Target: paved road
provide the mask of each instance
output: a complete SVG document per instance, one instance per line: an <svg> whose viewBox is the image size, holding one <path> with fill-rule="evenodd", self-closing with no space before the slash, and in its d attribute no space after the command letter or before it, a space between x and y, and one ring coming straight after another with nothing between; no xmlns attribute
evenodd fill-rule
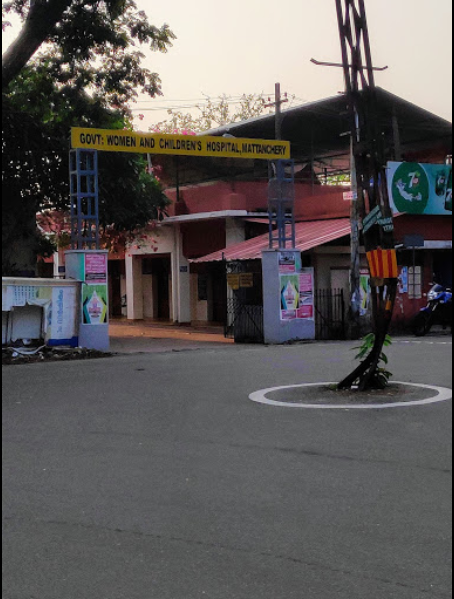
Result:
<svg viewBox="0 0 454 599"><path fill-rule="evenodd" d="M338 379L351 368L350 344L336 343L274 348L226 348L177 353L114 357L106 360L11 367L3 369L3 413L4 476L3 499L3 599L447 599L451 597L451 404L368 412L311 412L264 406L250 402L247 395L258 389L287 384ZM397 380L452 386L450 337L431 338L420 344L397 342L390 352Z"/></svg>

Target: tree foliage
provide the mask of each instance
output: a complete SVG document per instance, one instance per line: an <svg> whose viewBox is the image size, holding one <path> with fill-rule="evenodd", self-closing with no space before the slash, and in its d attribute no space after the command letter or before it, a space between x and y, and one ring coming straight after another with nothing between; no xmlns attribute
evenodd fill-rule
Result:
<svg viewBox="0 0 454 599"><path fill-rule="evenodd" d="M241 96L239 103L233 102L229 96L224 95L215 100L208 98L206 104L199 104L196 106L197 112L195 115L191 113L185 113L171 109L168 110L169 118L157 124L153 130L165 133L198 133L207 131L214 128L223 126L228 124L247 120L254 117L260 116L266 111L266 98L261 94L245 94Z"/></svg>
<svg viewBox="0 0 454 599"><path fill-rule="evenodd" d="M124 67L131 66L137 75L137 67L143 55L139 48L148 45L152 50L165 51L175 36L166 24L159 28L149 22L145 12L138 10L134 0L30 0L11 0L2 4L2 14L17 13L22 18L23 28L19 36L4 55L2 61L2 85L3 89L18 75L39 48L46 43L51 44L58 54L62 64L66 66L69 74L83 62L90 62L92 69L98 70L89 77L90 83L98 85L104 82L109 90L109 84L115 84L109 77L109 69L117 73L120 62L125 58ZM142 86L142 90L156 92L160 84L157 76L141 68L138 84ZM118 85L122 79L115 76Z"/></svg>
<svg viewBox="0 0 454 599"><path fill-rule="evenodd" d="M2 160L3 164L2 239L2 261L4 273L24 272L38 246L35 217L37 210L67 210L69 197L68 166L70 127L77 126L123 129L131 126L130 103L142 92L152 97L161 93L161 83L157 74L143 68L144 48L155 51L166 51L175 37L166 25L159 29L150 24L145 14L138 10L133 0L112 3L72 1L48 33L41 50L6 87L2 100ZM157 181L148 174L144 158L133 154L100 154L100 204L102 225L120 230L132 230L157 217L167 202ZM19 12L28 21L27 4L22 0L15 0L6 4L6 10ZM28 257L23 256L17 264L19 249L28 251ZM43 2L48 8L54 3Z"/></svg>

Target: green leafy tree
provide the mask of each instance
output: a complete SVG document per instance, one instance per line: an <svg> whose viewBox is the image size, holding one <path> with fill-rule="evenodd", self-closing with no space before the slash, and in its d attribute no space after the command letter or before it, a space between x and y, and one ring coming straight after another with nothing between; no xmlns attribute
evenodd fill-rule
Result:
<svg viewBox="0 0 454 599"><path fill-rule="evenodd" d="M118 129L131 128L130 104L141 92L153 97L161 93L161 83L158 75L142 67L145 49L165 52L175 37L166 24L159 29L150 24L145 13L138 11L134 0L119 2L71 1L56 21L48 12L50 24L40 51L20 69L3 89L2 106L2 166L2 274L31 274L43 242L36 227L36 212L44 210L67 210L69 195L68 173L69 131L72 126L80 126ZM146 161L140 156L125 154L100 154L100 204L102 225L120 231L133 230L144 225L163 211L167 202L159 184L147 171ZM18 0L3 5L4 11L16 11L24 17L26 31L36 3L27 9L27 2ZM41 10L50 10L54 3L41 1Z"/></svg>
<svg viewBox="0 0 454 599"><path fill-rule="evenodd" d="M92 60L92 69L98 66L92 59L100 58L106 68L119 63L122 52L126 54L134 68L141 57L136 45L151 45L153 50L165 51L174 36L167 25L158 28L149 23L145 13L138 10L134 0L10 0L2 4L2 16L14 13L20 15L24 26L17 38L2 57L2 90L17 76L43 44L49 43L59 50L69 69L83 60ZM97 81L104 80L108 88L109 80L102 68ZM150 74L142 69L144 82L148 78L145 87L150 83ZM151 78L152 88L157 84L157 76Z"/></svg>

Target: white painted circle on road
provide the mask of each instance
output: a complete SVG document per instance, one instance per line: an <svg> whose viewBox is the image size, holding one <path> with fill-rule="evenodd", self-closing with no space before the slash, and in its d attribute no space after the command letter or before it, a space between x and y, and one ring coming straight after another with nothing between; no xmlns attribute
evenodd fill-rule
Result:
<svg viewBox="0 0 454 599"><path fill-rule="evenodd" d="M334 410L362 410L381 409L404 408L429 405L448 401L453 398L453 390L448 388L411 383L396 382L395 384L433 391L435 395L427 399L404 402L396 402L383 404L333 404L329 403L323 404L309 404L271 400L267 397L269 394L290 389L318 387L323 387L335 384L336 383L315 383L276 387L262 390L253 393L248 397L251 401L271 406L288 408Z"/></svg>

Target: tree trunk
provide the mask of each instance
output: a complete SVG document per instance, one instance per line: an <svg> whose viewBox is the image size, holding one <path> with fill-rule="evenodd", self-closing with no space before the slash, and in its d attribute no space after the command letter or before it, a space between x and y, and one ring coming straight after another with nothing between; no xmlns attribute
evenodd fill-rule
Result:
<svg viewBox="0 0 454 599"><path fill-rule="evenodd" d="M373 305L373 315L375 338L374 347L366 359L349 375L337 385L339 390L350 389L356 385L360 391L379 386L377 378L379 371L380 362L386 340L389 333L398 287L398 281L395 279L389 279L385 288L372 287Z"/></svg>
<svg viewBox="0 0 454 599"><path fill-rule="evenodd" d="M38 239L36 221L37 202L33 199L14 198L6 198L8 192L4 191L4 196L2 200L2 276L19 276L32 277L36 276L37 252ZM10 205L15 201L16 207ZM16 208L20 204L20 209Z"/></svg>

